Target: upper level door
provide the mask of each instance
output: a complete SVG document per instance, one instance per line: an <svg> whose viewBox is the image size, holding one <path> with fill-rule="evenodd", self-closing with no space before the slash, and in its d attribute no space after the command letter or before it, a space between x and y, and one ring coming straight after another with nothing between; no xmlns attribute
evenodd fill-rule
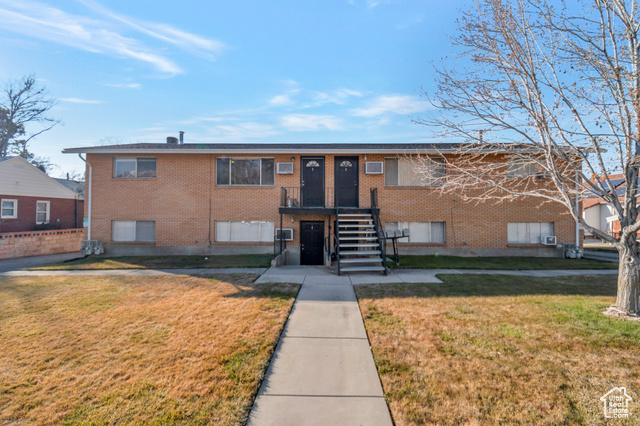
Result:
<svg viewBox="0 0 640 426"><path fill-rule="evenodd" d="M335 178L335 199L336 207L359 207L359 184L358 157L335 157L335 166L334 170Z"/></svg>
<svg viewBox="0 0 640 426"><path fill-rule="evenodd" d="M323 158L302 158L301 189L302 207L324 207L324 201L325 197L324 192L324 176L325 164Z"/></svg>

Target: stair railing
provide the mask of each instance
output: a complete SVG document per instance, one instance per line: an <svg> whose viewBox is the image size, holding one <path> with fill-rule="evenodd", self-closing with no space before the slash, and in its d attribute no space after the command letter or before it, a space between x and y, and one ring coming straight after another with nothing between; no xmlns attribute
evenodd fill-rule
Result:
<svg viewBox="0 0 640 426"><path fill-rule="evenodd" d="M379 246L382 253L382 264L384 268L384 275L387 275L386 256L386 239L379 215L379 209L377 205L377 188L371 188L370 191L372 216L374 221L374 226L376 230L376 233Z"/></svg>

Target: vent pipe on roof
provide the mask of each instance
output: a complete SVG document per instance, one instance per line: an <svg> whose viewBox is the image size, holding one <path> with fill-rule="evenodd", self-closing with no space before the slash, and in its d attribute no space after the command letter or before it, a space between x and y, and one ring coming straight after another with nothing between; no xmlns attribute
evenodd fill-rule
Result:
<svg viewBox="0 0 640 426"><path fill-rule="evenodd" d="M479 130L478 133L478 143L483 143L483 132L484 132L483 130Z"/></svg>
<svg viewBox="0 0 640 426"><path fill-rule="evenodd" d="M179 143L182 144L184 143L184 133L186 132L182 131L179 131Z"/></svg>
<svg viewBox="0 0 640 426"><path fill-rule="evenodd" d="M167 137L166 140L168 144L177 144L178 142L178 138L170 136L171 137Z"/></svg>

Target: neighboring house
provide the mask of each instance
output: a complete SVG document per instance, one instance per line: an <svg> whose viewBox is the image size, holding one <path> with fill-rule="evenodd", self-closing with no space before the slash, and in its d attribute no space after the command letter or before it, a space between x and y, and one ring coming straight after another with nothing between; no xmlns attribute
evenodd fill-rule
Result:
<svg viewBox="0 0 640 426"><path fill-rule="evenodd" d="M588 197L583 200L583 217L586 223L593 227L603 231L617 238L621 230L621 226L613 207L598 197ZM623 196L626 190L626 185L624 177L621 173L617 175L611 175L609 179L619 200L623 202ZM601 180L600 185L608 192L612 190ZM585 237L594 237L589 231L585 230Z"/></svg>
<svg viewBox="0 0 640 426"><path fill-rule="evenodd" d="M53 179L21 157L0 157L0 233L53 229L81 228L84 208L82 190L78 192L74 187L83 186L85 183Z"/></svg>
<svg viewBox="0 0 640 426"><path fill-rule="evenodd" d="M447 174L443 164L437 161L434 145L422 144L132 144L65 149L64 153L86 153L88 182L85 194L92 204L86 207L91 237L104 243L111 254L234 253L272 253L277 229L282 228L287 240L287 264L325 264L330 258L330 253L340 249L340 257L353 257L352 263L375 263L379 248L376 230L382 227L387 231L409 229L409 238L400 240L401 253L425 254L557 256L561 253L551 238L541 245L541 237L557 236L557 243L575 243L576 226L562 206L549 204L539 209L540 200L530 199L498 205L464 203L456 196L440 196L418 179L405 156L420 152L434 155L436 174ZM339 210L340 247L336 245L336 206ZM446 151L448 145L440 144L439 151ZM368 258L358 257L364 252L370 253ZM451 153L458 147L449 144ZM506 152L499 161L507 161ZM376 209L371 210L373 196Z"/></svg>

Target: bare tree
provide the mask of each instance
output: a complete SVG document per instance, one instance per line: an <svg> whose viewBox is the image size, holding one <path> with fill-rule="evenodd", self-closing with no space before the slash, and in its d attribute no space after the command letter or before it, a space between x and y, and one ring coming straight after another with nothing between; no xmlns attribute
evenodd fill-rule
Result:
<svg viewBox="0 0 640 426"><path fill-rule="evenodd" d="M61 121L50 117L46 114L57 102L48 96L44 88L38 87L34 76L26 76L19 80L8 81L0 94L0 156L5 156L13 150L19 154L23 152L28 153L27 144L35 137L51 129Z"/></svg>
<svg viewBox="0 0 640 426"><path fill-rule="evenodd" d="M498 203L528 197L563 205L575 221L598 237L614 244L620 255L617 301L608 312L638 317L640 265L636 233L639 229L637 199L640 158L640 44L638 33L640 26L637 3L626 4L625 0L585 0L571 6L528 1L477 0L474 7L463 12L459 22L459 31L452 39L460 54L447 60L436 69L437 91L426 95L436 108L431 114L417 121L436 129L436 135L460 142L459 148L443 156L447 170L446 177L437 177L431 159L423 157L414 164L425 180L441 179L443 184L436 188L443 193L454 193L469 201ZM597 197L610 206L620 221L622 230L619 239L583 221L578 201L585 196ZM616 193L610 176L622 172L625 180L624 193ZM483 143L480 131L488 132L492 143Z"/></svg>

